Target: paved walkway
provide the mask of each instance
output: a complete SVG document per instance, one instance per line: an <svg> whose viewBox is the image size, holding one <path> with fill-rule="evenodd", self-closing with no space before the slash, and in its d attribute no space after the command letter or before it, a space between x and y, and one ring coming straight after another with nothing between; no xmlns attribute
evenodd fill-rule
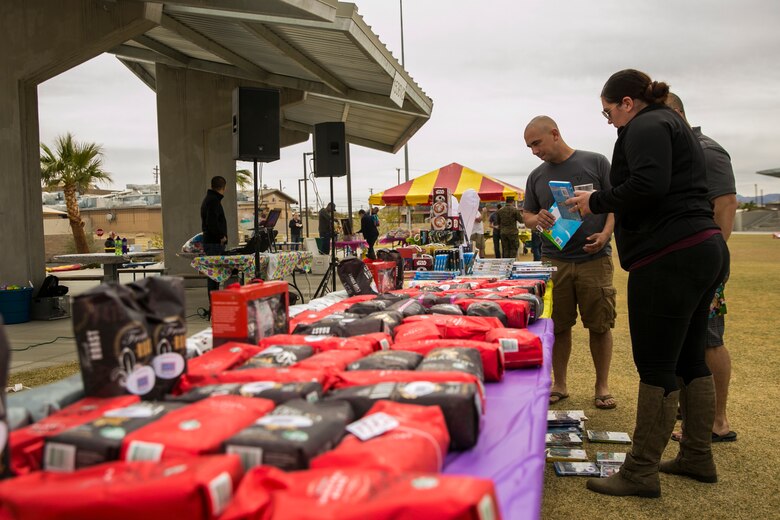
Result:
<svg viewBox="0 0 780 520"><path fill-rule="evenodd" d="M11 372L51 367L78 360L71 318L48 321L32 321L25 323L4 326L12 348L11 359ZM186 288L186 301L187 331L188 336L196 333L210 326L210 322L197 316L197 309L206 306L207 300L205 287ZM307 276L299 274L295 276L299 286L307 302L323 277L311 274ZM97 281L60 282L69 287L69 295L74 296L98 285ZM80 275L98 275L102 273L101 269L77 271ZM122 274L121 283L132 282L132 274ZM341 289L340 282L337 289Z"/></svg>

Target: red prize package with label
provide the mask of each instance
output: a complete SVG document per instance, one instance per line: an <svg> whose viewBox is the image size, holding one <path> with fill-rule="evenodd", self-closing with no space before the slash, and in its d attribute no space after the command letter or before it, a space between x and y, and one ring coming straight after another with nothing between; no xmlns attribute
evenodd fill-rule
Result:
<svg viewBox="0 0 780 520"><path fill-rule="evenodd" d="M44 446L46 438L54 436L74 427L79 426L100 418L106 411L125 407L140 402L140 397L128 395L110 398L101 398L87 397L27 427L10 432L11 468L14 474L23 475L40 469L42 465Z"/></svg>
<svg viewBox="0 0 780 520"><path fill-rule="evenodd" d="M329 350L331 351L322 352L299 362L293 367L301 369L328 370L334 372L338 372L346 370L347 365L364 357L363 353L357 350Z"/></svg>
<svg viewBox="0 0 780 520"><path fill-rule="evenodd" d="M229 341L235 341L253 344L257 344L262 338L276 334L283 334L289 331L288 309L289 305L288 283L283 281L259 282L242 286L235 284L226 289L211 292L211 316L214 347Z"/></svg>
<svg viewBox="0 0 780 520"><path fill-rule="evenodd" d="M525 329L496 329L486 334L486 341L492 342L501 345L504 352L505 362L507 369L534 367L542 365L543 361L543 351L541 339L535 334Z"/></svg>
<svg viewBox="0 0 780 520"><path fill-rule="evenodd" d="M480 408L484 414L486 404L484 383L474 375L466 372L456 371L447 372L443 371L437 372L430 372L399 370L364 370L362 371L346 371L335 374L332 384L334 390L358 386L366 386L390 382L394 383L423 381L428 382L436 382L470 383L476 385L480 400Z"/></svg>
<svg viewBox="0 0 780 520"><path fill-rule="evenodd" d="M366 259L364 262L371 272L377 287L379 293L385 293L396 289L396 272L397 271L395 262Z"/></svg>
<svg viewBox="0 0 780 520"><path fill-rule="evenodd" d="M276 345L307 345L313 347L317 353L332 350L357 350L367 355L379 349L378 343L369 339L364 339L361 337L342 337L319 335L287 334L281 334L268 337L261 340L259 345L264 348Z"/></svg>
<svg viewBox="0 0 780 520"><path fill-rule="evenodd" d="M430 339L424 340L405 342L397 342L390 348L393 350L407 350L417 352L426 356L432 350L436 348L443 348L462 347L473 348L479 351L482 359L485 381L499 381L503 378L505 361L503 352L500 345L494 342L469 340L447 339Z"/></svg>
<svg viewBox="0 0 780 520"><path fill-rule="evenodd" d="M203 354L188 361L188 373L197 375L213 373L217 373L234 368L243 364L249 359L263 350L261 346L246 343L234 342L228 342Z"/></svg>
<svg viewBox="0 0 780 520"><path fill-rule="evenodd" d="M512 328L525 328L528 326L530 311L530 303L522 300L496 299L459 299L453 302L460 307L465 313L471 304L478 303L491 302L497 304L507 317L507 327Z"/></svg>
<svg viewBox="0 0 780 520"><path fill-rule="evenodd" d="M390 334L382 332L375 333L365 334L356 337L357 339L370 342L374 351L385 350L389 350L393 343L393 339Z"/></svg>
<svg viewBox="0 0 780 520"><path fill-rule="evenodd" d="M287 368L261 368L238 370L228 370L220 373L192 375L181 381L179 389L180 393L185 393L197 387L230 383L245 383L266 381L279 382L319 382L326 391L331 385L329 372L323 368L312 368L306 369L295 367Z"/></svg>
<svg viewBox="0 0 780 520"><path fill-rule="evenodd" d="M444 382L433 382L432 377L426 380L394 383L382 383L366 386L354 386L332 391L325 397L326 401L334 400L347 401L351 406L356 416L361 417L366 414L377 401L388 400L401 403L429 406L439 406L443 412L450 436L452 449L460 451L471 449L476 445L482 424L483 409L479 386L475 384L448 381ZM425 374L434 374L435 372L419 372Z"/></svg>
<svg viewBox="0 0 780 520"><path fill-rule="evenodd" d="M432 474L402 474L352 468L336 468L285 473L275 468L257 467L248 472L238 489L233 500L220 520L473 520L500 520L501 516L497 504L494 485L491 480L469 477Z"/></svg>
<svg viewBox="0 0 780 520"><path fill-rule="evenodd" d="M299 314L290 320L290 331L293 331L298 324L314 323L334 314L339 314L343 313L354 304L369 300L376 298L376 295L371 294L369 295L359 295L353 296L333 304L319 311L306 311Z"/></svg>
<svg viewBox="0 0 780 520"><path fill-rule="evenodd" d="M441 471L450 441L444 415L439 407L396 403L388 401L378 401L363 418L347 426L347 430L351 432L336 448L313 459L310 465L311 469L355 467L384 470L392 472L428 472L435 473Z"/></svg>
<svg viewBox="0 0 780 520"><path fill-rule="evenodd" d="M436 324L428 320L420 320L410 323L405 323L395 328L395 343L426 339L439 339L443 336Z"/></svg>
<svg viewBox="0 0 780 520"><path fill-rule="evenodd" d="M223 441L250 425L274 408L274 402L266 399L228 395L220 395L207 398L198 402L170 412L160 419L125 436L122 445L121 460L134 461L155 461L194 456L219 452Z"/></svg>
<svg viewBox="0 0 780 520"><path fill-rule="evenodd" d="M216 519L228 504L241 479L243 472L239 458L231 454L160 462L113 462L91 467L72 473L38 472L0 483L0 517L17 520L66 519L93 520L129 520Z"/></svg>
<svg viewBox="0 0 780 520"><path fill-rule="evenodd" d="M510 290L514 288L525 288L540 297L544 296L546 289L546 281L539 279L520 279L516 280L499 280L494 282L482 284L479 288L488 289L496 289L501 292Z"/></svg>
<svg viewBox="0 0 780 520"><path fill-rule="evenodd" d="M240 366L253 356L262 351L262 347L245 343L229 342L188 361L188 373L183 376L173 394L178 395L190 390L195 386L204 386L200 382L213 376Z"/></svg>
<svg viewBox="0 0 780 520"><path fill-rule="evenodd" d="M489 288L479 288L473 291L476 298L482 298L486 297L491 298L506 298L520 294L533 294L533 289L526 287L519 287L509 286L511 287Z"/></svg>
<svg viewBox="0 0 780 520"><path fill-rule="evenodd" d="M441 315L420 315L408 317L403 320L403 324L421 321L429 321L437 326L443 338L452 339L469 339L473 340L484 341L485 335L491 330L504 327L499 318L489 317L467 316Z"/></svg>

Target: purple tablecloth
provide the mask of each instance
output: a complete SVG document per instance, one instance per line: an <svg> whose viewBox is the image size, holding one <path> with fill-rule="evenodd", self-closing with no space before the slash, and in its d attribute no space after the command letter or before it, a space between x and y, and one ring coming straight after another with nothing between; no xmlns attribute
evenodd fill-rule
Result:
<svg viewBox="0 0 780 520"><path fill-rule="evenodd" d="M552 349L554 338L552 320L542 319L528 328L542 338L544 354L544 364L541 368L507 371L502 382L486 384L486 411L483 427L477 445L467 452L449 454L446 460L443 473L468 475L493 479L495 483L500 509L505 520L539 518L540 513L545 465L545 438L548 403Z"/></svg>

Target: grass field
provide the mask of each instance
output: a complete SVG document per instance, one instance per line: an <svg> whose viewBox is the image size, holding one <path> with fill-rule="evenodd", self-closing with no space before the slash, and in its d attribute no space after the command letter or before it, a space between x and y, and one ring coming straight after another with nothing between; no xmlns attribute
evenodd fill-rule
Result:
<svg viewBox="0 0 780 520"><path fill-rule="evenodd" d="M732 356L733 369L728 411L731 426L739 435L738 442L715 444L714 449L720 479L717 484L703 484L677 476L662 475L662 497L658 499L618 498L599 495L585 489L585 479L577 477L556 477L549 463L546 469L542 513L543 519L570 519L587 517L629 519L780 519L780 444L777 433L780 422L776 409L780 399L780 347L780 242L767 235L732 235L729 244L732 253L731 278L726 291L728 306L726 344ZM617 409L604 411L593 407L593 370L588 348L586 331L578 324L574 330L574 344L569 373L569 398L554 408L563 409L584 409L590 418L590 429L634 432L638 378L632 361L626 314L626 273L618 269L614 280L618 291L618 318L614 334L614 353L611 372L611 390L619 402ZM59 368L17 373L10 382L22 381L35 386L62 378L78 371L78 364L74 363ZM676 454L677 443L670 442L665 456L671 458ZM589 455L594 459L596 448L586 445Z"/></svg>
<svg viewBox="0 0 780 520"><path fill-rule="evenodd" d="M542 519L566 519L586 516L627 519L721 519L780 518L780 445L777 441L780 363L780 312L780 240L774 240L768 235L732 235L729 242L732 257L731 277L726 289L728 310L725 343L731 354L733 367L728 408L728 414L732 429L739 434L735 443L718 443L713 446L719 473L718 484L702 484L682 477L661 475L662 497L658 499L618 498L600 495L586 490L584 477L556 477L549 463L545 475ZM638 379L631 356L626 307L626 273L616 269L615 284L618 290L618 317L614 335L614 351L610 379L611 391L620 402L615 410L596 410L592 401L594 376L585 330L578 324L574 333L574 345L569 371L569 398L554 409L584 409L590 418L589 428L599 430L626 431L633 435ZM664 457L672 458L679 448L676 442L670 442ZM585 443L590 458L594 458L597 446Z"/></svg>

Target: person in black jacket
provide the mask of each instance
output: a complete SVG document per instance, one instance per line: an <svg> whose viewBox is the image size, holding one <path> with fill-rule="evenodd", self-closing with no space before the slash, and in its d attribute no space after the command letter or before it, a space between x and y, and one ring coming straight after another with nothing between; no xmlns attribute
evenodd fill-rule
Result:
<svg viewBox="0 0 780 520"><path fill-rule="evenodd" d="M372 213L368 213L362 209L359 212L361 228L357 233L362 233L364 238L368 243L369 247L368 248L367 257L372 260L376 260L376 255L374 249L374 245L378 238L379 233Z"/></svg>
<svg viewBox="0 0 780 520"><path fill-rule="evenodd" d="M220 255L224 253L227 242L227 224L224 211L221 204L226 188L226 179L221 176L216 176L211 179L211 186L202 202L200 210L205 255ZM209 278L207 282L208 293L219 288L219 283Z"/></svg>
<svg viewBox="0 0 780 520"><path fill-rule="evenodd" d="M629 320L633 356L640 378L636 423L632 448L619 472L607 479L590 479L586 484L590 490L609 495L660 497L659 471L687 476L702 482L717 482L717 473L711 450L711 437L715 406L713 378L705 362L708 314L713 294L726 273L728 265L728 250L709 203L704 155L696 137L687 124L665 103L669 90L667 83L653 81L644 73L631 69L612 74L601 92L602 113L618 130L610 174L612 188L593 192L578 191L566 203L577 208L584 214L614 212L616 242L622 267L629 272L627 292ZM678 398L683 419L684 434L677 459L659 463L675 423Z"/></svg>
<svg viewBox="0 0 780 520"><path fill-rule="evenodd" d="M330 254L332 244L331 243L335 236L334 220L335 204L331 202L319 210L318 215L318 229L321 240L321 253L326 255Z"/></svg>

